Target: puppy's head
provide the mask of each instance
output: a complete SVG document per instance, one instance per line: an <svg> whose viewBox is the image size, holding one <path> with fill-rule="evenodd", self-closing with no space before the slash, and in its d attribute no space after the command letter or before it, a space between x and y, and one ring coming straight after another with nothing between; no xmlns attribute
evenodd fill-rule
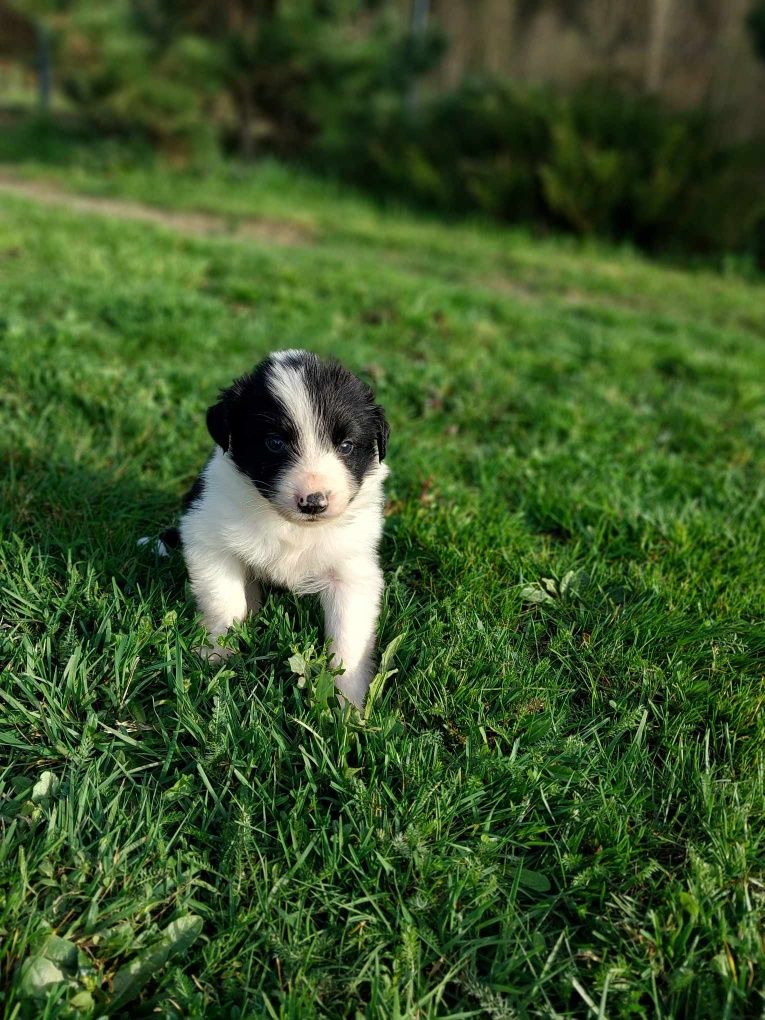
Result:
<svg viewBox="0 0 765 1020"><path fill-rule="evenodd" d="M383 461L390 430L382 409L375 402L371 389L335 361L323 362L307 351L289 350L272 355L220 394L219 401L207 410L207 426L215 442L230 455L240 472L245 473L282 516L297 523L312 525L341 516L355 497L365 477Z"/></svg>

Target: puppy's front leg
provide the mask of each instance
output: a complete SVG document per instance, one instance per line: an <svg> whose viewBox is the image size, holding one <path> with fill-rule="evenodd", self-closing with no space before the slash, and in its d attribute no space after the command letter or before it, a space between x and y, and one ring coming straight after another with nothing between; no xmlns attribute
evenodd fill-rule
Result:
<svg viewBox="0 0 765 1020"><path fill-rule="evenodd" d="M211 550L185 546L184 553L193 592L211 643L207 648L199 649L206 658L222 658L231 650L214 646L217 638L225 633L233 623L243 620L247 614L247 579L244 565L236 556Z"/></svg>
<svg viewBox="0 0 765 1020"><path fill-rule="evenodd" d="M331 577L327 586L321 593L326 635L331 639L334 665L343 665L345 672L335 681L341 693L359 709L362 705L373 675L373 652L383 584L382 573L375 562L347 563Z"/></svg>

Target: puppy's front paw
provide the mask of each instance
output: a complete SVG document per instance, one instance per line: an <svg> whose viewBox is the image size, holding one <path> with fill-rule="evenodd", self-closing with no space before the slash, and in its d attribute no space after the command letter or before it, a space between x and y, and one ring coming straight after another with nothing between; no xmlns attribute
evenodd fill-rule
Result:
<svg viewBox="0 0 765 1020"><path fill-rule="evenodd" d="M194 651L201 659L212 664L216 664L225 661L235 650L227 646L220 646L202 645L200 646L195 646Z"/></svg>
<svg viewBox="0 0 765 1020"><path fill-rule="evenodd" d="M370 683L369 670L354 673L345 672L335 678L335 684L341 705L347 701L360 711L363 707L364 702Z"/></svg>

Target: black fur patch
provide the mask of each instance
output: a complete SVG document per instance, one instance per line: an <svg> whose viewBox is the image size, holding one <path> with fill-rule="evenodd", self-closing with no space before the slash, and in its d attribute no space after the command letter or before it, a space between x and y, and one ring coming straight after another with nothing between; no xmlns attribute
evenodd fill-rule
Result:
<svg viewBox="0 0 765 1020"><path fill-rule="evenodd" d="M208 429L218 445L229 452L238 468L252 479L267 499L271 494L280 474L294 457L289 444L280 452L274 452L267 447L266 440L272 436L277 436L289 443L296 439L295 429L283 407L267 386L270 359L266 359L250 374L241 377L220 394L219 402L207 411Z"/></svg>
<svg viewBox="0 0 765 1020"><path fill-rule="evenodd" d="M203 475L200 474L194 481L191 486L184 495L182 501L182 509L184 512L199 501L204 491L205 484Z"/></svg>
<svg viewBox="0 0 765 1020"><path fill-rule="evenodd" d="M178 529L174 527L171 527L162 532L160 536L160 539L168 549L175 549L179 547L181 543L180 533Z"/></svg>
<svg viewBox="0 0 765 1020"><path fill-rule="evenodd" d="M320 361L315 355L307 355L302 362L303 373L309 395L316 412L319 428L335 448L345 440L350 440L354 445L352 453L342 458L359 485L378 457L381 462L386 452L389 427L381 407L375 403L372 390L337 361Z"/></svg>

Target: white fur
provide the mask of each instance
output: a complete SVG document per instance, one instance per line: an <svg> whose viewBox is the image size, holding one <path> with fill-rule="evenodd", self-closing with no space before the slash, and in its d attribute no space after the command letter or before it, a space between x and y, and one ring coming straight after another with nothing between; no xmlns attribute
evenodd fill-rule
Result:
<svg viewBox="0 0 765 1020"><path fill-rule="evenodd" d="M269 376L269 388L285 407L289 408L290 418L297 432L299 453L299 458L280 479L272 501L288 518L309 527L316 528L319 522L309 522L297 510L297 498L318 491L324 492L329 502L321 522L344 513L354 492L355 486L346 468L331 445L317 432L315 415L302 370L298 365L283 364L284 357L296 352L279 352Z"/></svg>
<svg viewBox="0 0 765 1020"><path fill-rule="evenodd" d="M301 433L301 458L279 483L279 498L266 501L251 480L240 473L228 454L217 448L204 471L204 489L199 501L182 516L180 531L191 584L212 642L259 605L258 581L265 580L299 593L320 593L327 635L331 640L335 662L345 669L336 683L343 696L360 708L373 675L373 649L383 583L376 555L382 529L383 485L388 466L378 463L364 478L354 497L346 469L321 446L314 429L309 403L303 403L300 391L302 380L290 377L295 369L277 365L275 375L288 390L290 411ZM320 520L307 521L298 514L286 494L302 485L331 488L330 507Z"/></svg>

